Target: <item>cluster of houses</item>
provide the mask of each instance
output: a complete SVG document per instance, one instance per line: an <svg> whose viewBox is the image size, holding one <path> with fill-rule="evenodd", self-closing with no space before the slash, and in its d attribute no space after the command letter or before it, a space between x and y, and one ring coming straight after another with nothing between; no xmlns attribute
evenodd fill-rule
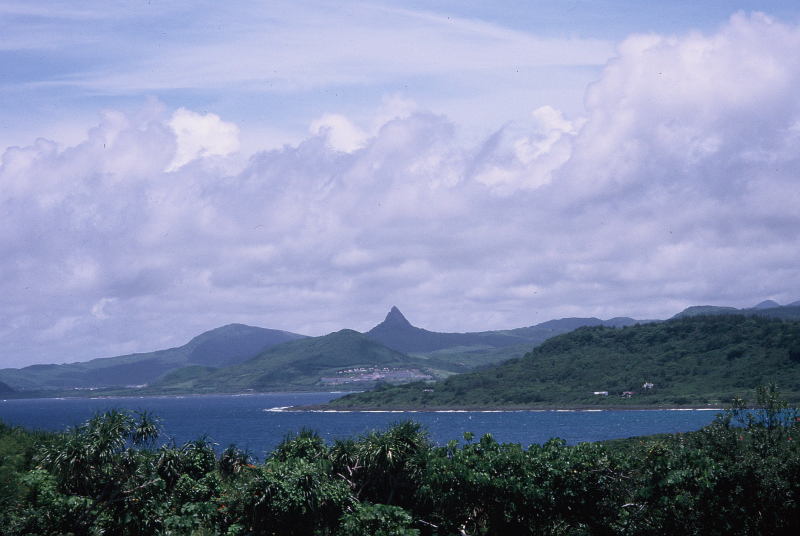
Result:
<svg viewBox="0 0 800 536"><path fill-rule="evenodd" d="M352 383L381 381L393 383L403 383L407 382L433 379L431 375L426 374L417 369L410 369L368 368L358 368L339 371L336 376L330 377L323 377L320 379L321 383L329 385L338 385Z"/></svg>
<svg viewBox="0 0 800 536"><path fill-rule="evenodd" d="M634 391L623 391L621 396L625 398L630 398L637 393ZM654 388L654 384L647 382L642 385L642 390L649 390ZM593 395L604 396L608 396L610 392L606 391L593 391Z"/></svg>

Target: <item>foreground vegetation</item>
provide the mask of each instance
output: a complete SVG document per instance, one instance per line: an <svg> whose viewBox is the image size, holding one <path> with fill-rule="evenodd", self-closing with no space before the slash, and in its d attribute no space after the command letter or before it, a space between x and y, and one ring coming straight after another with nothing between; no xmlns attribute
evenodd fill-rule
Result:
<svg viewBox="0 0 800 536"><path fill-rule="evenodd" d="M758 385L780 381L787 399L794 403L800 402L800 321L738 315L684 317L666 322L638 325L616 329L602 326L583 328L549 339L520 358L485 370L458 375L434 384L419 383L402 386L384 386L371 392L353 394L333 400L327 405L339 408L422 408L567 407L715 405L721 407L737 393L750 392ZM608 392L606 397L594 392Z"/></svg>
<svg viewBox="0 0 800 536"><path fill-rule="evenodd" d="M40 433L0 424L0 533L7 535L40 534L199 535L375 535L524 534L567 535L611 534L696 534L795 535L800 527L800 452L797 446L799 414L781 399L774 386L758 388L754 412L739 398L711 424L697 432L570 446L555 438L542 445L499 444L488 434L476 441L467 431L464 445L454 439L444 446L433 446L419 424L407 421L354 438L339 439L328 447L313 430L290 435L261 462L233 445L218 454L207 440L157 446L159 427L152 415L109 411L63 433Z"/></svg>

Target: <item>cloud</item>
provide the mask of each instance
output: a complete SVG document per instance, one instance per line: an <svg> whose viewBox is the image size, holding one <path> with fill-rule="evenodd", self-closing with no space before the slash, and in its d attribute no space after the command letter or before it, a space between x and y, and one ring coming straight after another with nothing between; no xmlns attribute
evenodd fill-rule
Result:
<svg viewBox="0 0 800 536"><path fill-rule="evenodd" d="M800 112L797 89L800 72L800 28L759 15L737 14L714 34L630 36L586 93L586 116L569 116L550 106L532 106L473 145L459 138L459 124L396 94L370 117L353 118L331 111L312 123L305 141L255 153L243 167L227 166L238 146L236 126L220 117L181 108L168 116L156 102L137 115L108 110L82 143L66 147L41 139L28 146L7 148L0 165L0 272L4 302L0 312L0 350L11 365L34 361L65 361L174 346L207 329L234 321L316 335L343 328L370 329L396 304L414 324L444 332L517 327L565 316L665 318L690 305L712 303L745 307L770 297L783 304L800 298Z"/></svg>
<svg viewBox="0 0 800 536"><path fill-rule="evenodd" d="M345 116L341 114L334 114L326 113L320 118L312 122L308 131L313 135L324 134L327 138L328 144L333 150L345 152L349 153L363 146L366 140L367 134L357 127Z"/></svg>
<svg viewBox="0 0 800 536"><path fill-rule="evenodd" d="M405 97L399 93L391 95L383 95L381 107L375 111L368 131L361 128L353 123L347 116L340 114L326 113L311 122L309 132L313 135L321 135L326 138L328 147L336 151L351 153L365 146L369 138L376 136L382 127L391 121L398 119L405 119L416 113L424 110L413 100Z"/></svg>
<svg viewBox="0 0 800 536"><path fill-rule="evenodd" d="M532 112L532 120L526 123L507 125L488 140L476 166L475 179L497 193L509 195L521 189L536 189L550 182L553 172L559 169L570 157L572 140L583 122L582 118L567 120L561 112L549 106L543 106Z"/></svg>
<svg viewBox="0 0 800 536"><path fill-rule="evenodd" d="M193 160L200 157L217 156L226 156L238 150L240 146L238 137L239 131L238 127L233 123L222 121L218 115L212 114L201 115L181 107L173 114L169 124L176 136L177 150L174 158L165 171L173 171Z"/></svg>
<svg viewBox="0 0 800 536"><path fill-rule="evenodd" d="M708 36L693 32L683 37L650 35L630 37L619 46L619 56L610 62L599 81L589 88L585 98L590 120L577 142L590 166L596 165L598 158L604 158L605 180L614 180L621 184L641 178L643 167L670 169L686 163L695 174L707 171L703 164L755 158L761 160L793 158L790 147L784 146L798 115L800 62L796 53L800 45L800 34L796 26L786 25L759 13L749 16L738 12L716 35ZM730 184L713 182L724 177L721 173L707 174L704 179L681 172L681 177L727 189Z"/></svg>
<svg viewBox="0 0 800 536"><path fill-rule="evenodd" d="M344 2L311 4L281 1L267 5L238 1L225 3L145 2L134 5L79 2L67 8L50 0L35 3L4 2L0 19L0 52L3 58L3 76L0 80L0 107L4 112L4 128L0 130L0 146L28 144L39 135L70 146L82 140L72 128L79 125L81 134L100 107L115 107L130 112L148 95L158 95L172 110L182 107L201 113L212 112L239 126L241 143L248 151L299 143L306 137L309 123L327 114L343 116L369 134L374 132L374 109L383 94L401 93L438 113L447 114L471 141L518 115L520 106L550 104L571 113L581 109L581 92L613 52L612 40L559 32L538 37L539 24L527 29L510 29L494 17L481 21L465 14L461 5L438 6L442 13L397 8L409 2Z"/></svg>
<svg viewBox="0 0 800 536"><path fill-rule="evenodd" d="M588 225L618 223L616 245L629 244L631 251L618 251L620 261L632 264L624 271L633 288L655 287L677 296L693 287L696 300L738 303L736 296L775 293L790 301L799 289L761 267L778 255L783 263L797 246L798 212L776 198L795 199L800 192L798 180L798 138L794 129L800 112L798 92L800 33L797 26L785 24L759 13L748 15L738 13L712 36L693 32L683 36L635 35L620 44L618 56L608 64L599 80L587 90L587 122L575 138L570 158L559 170L557 180L564 188L557 196L571 217Z"/></svg>

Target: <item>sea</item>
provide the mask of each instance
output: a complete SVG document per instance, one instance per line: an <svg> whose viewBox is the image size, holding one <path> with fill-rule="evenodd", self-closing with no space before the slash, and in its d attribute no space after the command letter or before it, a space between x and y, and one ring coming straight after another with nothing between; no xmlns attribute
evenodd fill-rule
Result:
<svg viewBox="0 0 800 536"><path fill-rule="evenodd" d="M499 443L541 444L552 438L560 438L571 444L662 433L674 433L698 430L713 421L717 412L712 410L598 410L582 411L564 410L542 411L464 411L410 412L288 411L289 407L323 403L347 393L338 392L318 393L285 393L172 397L19 399L0 400L0 419L7 424L20 425L27 428L60 431L86 421L95 413L114 408L132 411L148 411L161 420L163 442L174 441L177 445L203 438L223 449L232 444L248 450L261 459L287 435L305 429L316 430L329 445L337 438L355 437L373 430L384 430L393 423L406 420L416 421L426 428L435 444L443 445L454 438L464 444L463 433L472 432L477 439L489 432Z"/></svg>

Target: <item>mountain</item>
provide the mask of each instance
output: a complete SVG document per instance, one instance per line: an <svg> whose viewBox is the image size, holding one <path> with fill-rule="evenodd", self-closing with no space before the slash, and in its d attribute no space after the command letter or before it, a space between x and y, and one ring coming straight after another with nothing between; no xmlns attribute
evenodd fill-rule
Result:
<svg viewBox="0 0 800 536"><path fill-rule="evenodd" d="M702 306L691 306L678 313L672 317L673 319L696 316L703 315L713 315L736 314L741 314L741 310L732 307L718 306L704 305Z"/></svg>
<svg viewBox="0 0 800 536"><path fill-rule="evenodd" d="M389 348L406 353L422 353L457 347L466 348L507 347L529 342L528 337L522 337L503 332L494 331L475 333L444 333L434 332L413 326L403 315L397 307L392 307L385 320L366 333L368 337L383 344Z"/></svg>
<svg viewBox="0 0 800 536"><path fill-rule="evenodd" d="M6 394L10 394L15 392L15 390L8 385L3 382L0 382L0 395Z"/></svg>
<svg viewBox="0 0 800 536"><path fill-rule="evenodd" d="M231 324L202 333L183 346L159 351L96 359L90 361L58 365L34 365L20 369L0 369L0 380L15 389L35 390L46 389L86 389L147 384L168 373L189 365L224 366L242 362L277 344L306 337L298 334L237 324Z"/></svg>
<svg viewBox="0 0 800 536"><path fill-rule="evenodd" d="M51 396L96 389L109 393L135 387L141 395L168 392L190 393L195 388L205 392L232 392L238 389L274 389L323 388L320 378L329 373L342 374L347 367L371 367L391 363L393 367L429 371L420 376L440 377L493 366L498 363L519 358L536 346L556 336L587 327L632 327L641 322L624 316L602 321L597 318L564 318L517 329L461 333L439 333L416 327L409 322L397 307L392 307L384 320L365 334L344 330L325 337L310 338L289 332L232 324L203 333L182 346L169 349L61 365L35 365L19 369L0 369L0 383L15 391L14 396ZM800 305L772 306L776 303L768 300L751 309L710 306L689 307L674 317L679 319L710 315L760 316L785 320L800 320ZM275 378L289 378L284 385ZM278 369L273 369L273 363L281 363Z"/></svg>
<svg viewBox="0 0 800 536"><path fill-rule="evenodd" d="M558 334L566 333L582 327L594 327L598 326L611 327L622 327L634 325L643 322L627 317L617 317L607 320L601 320L595 317L583 318L570 317L543 322L539 324L525 328L517 328L509 331L509 333L536 341L540 342Z"/></svg>
<svg viewBox="0 0 800 536"><path fill-rule="evenodd" d="M712 306L708 305L704 306L694 306L690 307L673 316L672 319L703 315L734 315L757 316L787 320L796 320L800 319L800 302L794 302L786 306L782 306L771 300L766 300L751 308L739 309L731 307Z"/></svg>
<svg viewBox="0 0 800 536"><path fill-rule="evenodd" d="M764 300L752 308L755 309L769 309L774 308L782 306L776 302L772 300Z"/></svg>
<svg viewBox="0 0 800 536"><path fill-rule="evenodd" d="M434 332L413 326L404 316L397 307L392 307L384 321L368 331L366 335L390 348L407 353L427 353L456 348L466 349L473 348L504 348L522 344L527 345L538 344L552 336L574 330L579 327L600 325L613 326L633 325L638 321L628 318L617 318L605 321L594 318L566 318L558 320L552 320L533 326L508 330L460 333L448 333Z"/></svg>
<svg viewBox="0 0 800 536"><path fill-rule="evenodd" d="M362 334L352 330L342 330L325 336L301 339L274 346L245 362L219 369L204 367L194 367L174 372L145 392L194 392L198 393L285 390L305 390L330 389L331 383L325 383L322 378L340 379L345 376L358 377L373 375L391 377L386 371L419 371L418 377L465 371L465 368L437 360L413 357L389 348ZM337 385L353 385L357 388L374 385L381 377L375 377L376 381L358 381L351 384L343 383ZM364 369L363 373L351 372L356 369Z"/></svg>
<svg viewBox="0 0 800 536"><path fill-rule="evenodd" d="M724 404L737 394L746 395L759 385L775 382L789 401L800 402L800 320L778 322L770 318L740 315L698 315L619 329L600 327L583 328L549 339L522 357L488 369L454 376L433 385L417 384L386 387L333 400L330 406L341 408L518 408L550 406L597 407L626 404L639 406Z"/></svg>
<svg viewBox="0 0 800 536"><path fill-rule="evenodd" d="M549 321L533 326L508 330L462 333L448 333L434 332L413 326L400 311L397 307L392 307L384 321L367 332L367 336L392 349L413 355L422 355L472 367L496 363L520 356L542 342L553 336L571 331L579 327L603 325L612 327L636 324L636 320L629 318L616 318L605 321L595 318L567 318Z"/></svg>
<svg viewBox="0 0 800 536"><path fill-rule="evenodd" d="M273 346L294 340L306 338L306 336L284 331L253 327L241 324L232 324L208 331L192 339L185 347L188 352L188 363L210 366L225 366L245 361Z"/></svg>

